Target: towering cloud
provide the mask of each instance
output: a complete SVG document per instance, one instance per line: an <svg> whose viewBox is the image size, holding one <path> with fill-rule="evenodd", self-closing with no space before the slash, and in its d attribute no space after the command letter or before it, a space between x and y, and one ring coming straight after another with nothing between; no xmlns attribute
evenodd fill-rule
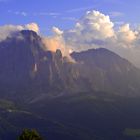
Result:
<svg viewBox="0 0 140 140"><path fill-rule="evenodd" d="M76 24L74 29L64 32L63 36L64 36L66 43L74 49L78 50L91 48L102 45L107 40L113 37L115 37L114 28L113 30L114 25L110 20L109 16L106 16L98 11L88 11L85 16L82 17ZM78 48L75 48L76 47Z"/></svg>
<svg viewBox="0 0 140 140"><path fill-rule="evenodd" d="M70 30L64 31L61 35L64 39L67 46L73 50L81 51L82 50L86 50L92 48L97 48L101 47L110 49L110 50L114 51L123 57L129 60L135 64L136 65L140 67L139 56L140 58L140 46L139 48L140 40L140 30L135 30L131 29L129 24L125 24L121 26L117 29L115 28L115 24L111 21L109 16L103 14L98 11L88 11L76 24L74 28Z"/></svg>

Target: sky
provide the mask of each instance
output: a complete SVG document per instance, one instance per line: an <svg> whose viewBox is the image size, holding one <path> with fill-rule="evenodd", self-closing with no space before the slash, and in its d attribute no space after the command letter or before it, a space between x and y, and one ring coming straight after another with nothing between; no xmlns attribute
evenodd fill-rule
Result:
<svg viewBox="0 0 140 140"><path fill-rule="evenodd" d="M0 0L0 41L4 40L14 32L26 29L27 30L32 30L38 33L42 38L47 50L57 51L55 50L60 48L64 55L68 56L70 52L75 51L79 51L96 48L106 48L118 54L122 57L127 59L131 62L138 67L140 67L140 15L139 17L140 9L140 0L68 0L6 0Z"/></svg>
<svg viewBox="0 0 140 140"><path fill-rule="evenodd" d="M140 0L87 0L0 0L0 15L1 19L0 21L0 25L10 24L19 25L25 24L33 22L37 23L40 27L41 32L45 34L49 34L52 27L56 26L63 30L68 29L73 27L77 20L83 16L86 11L92 10L96 10L108 15L110 15L111 20L119 24L123 23L133 23L132 26L137 26L140 22L139 14L140 10L139 11Z"/></svg>

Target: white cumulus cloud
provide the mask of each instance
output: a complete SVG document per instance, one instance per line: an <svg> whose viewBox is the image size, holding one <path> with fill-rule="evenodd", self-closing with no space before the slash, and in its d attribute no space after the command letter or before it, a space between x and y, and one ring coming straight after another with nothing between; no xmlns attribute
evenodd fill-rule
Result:
<svg viewBox="0 0 140 140"><path fill-rule="evenodd" d="M111 21L109 17L109 16L103 14L98 11L88 11L85 16L82 17L76 24L74 28L74 29L69 30L64 32L63 35L67 44L73 48L76 46L77 46L76 50L83 49L88 49L84 47L91 47L96 46L96 44L100 45L104 43L105 41L106 40L115 37L114 28L113 30L114 25Z"/></svg>
<svg viewBox="0 0 140 140"><path fill-rule="evenodd" d="M38 33L39 33L39 26L35 23L32 23L25 25L24 29L25 27L25 29L34 31Z"/></svg>
<svg viewBox="0 0 140 140"><path fill-rule="evenodd" d="M39 33L39 28L37 24L35 23L29 23L31 24L23 25L8 25L0 26L0 41L5 40L9 35L10 37L11 33L23 30L31 30L36 32Z"/></svg>
<svg viewBox="0 0 140 140"><path fill-rule="evenodd" d="M100 47L109 49L116 52L117 53L123 57L134 63L136 65L140 67L139 57L140 57L140 30L138 29L132 29L129 24L120 24L118 28L115 28L115 23L112 22L109 16L102 13L98 11L89 11L74 25L76 26L72 29L61 32L61 36L62 36L64 41L65 41L66 46L73 50L79 51L94 48L98 48ZM117 26L118 27L118 23Z"/></svg>
<svg viewBox="0 0 140 140"><path fill-rule="evenodd" d="M62 35L63 33L63 31L56 27L54 27L53 26L52 31L55 35Z"/></svg>
<svg viewBox="0 0 140 140"><path fill-rule="evenodd" d="M130 25L128 24L126 24L120 27L117 36L118 34L118 40L121 41L128 43L130 43L134 42L137 37L138 32L134 31L130 29Z"/></svg>

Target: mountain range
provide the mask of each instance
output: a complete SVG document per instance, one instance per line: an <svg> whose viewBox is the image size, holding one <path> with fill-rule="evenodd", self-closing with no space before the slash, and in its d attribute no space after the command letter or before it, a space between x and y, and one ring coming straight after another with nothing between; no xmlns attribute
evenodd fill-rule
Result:
<svg viewBox="0 0 140 140"><path fill-rule="evenodd" d="M24 30L13 34L5 40L0 43L0 90L1 106L0 108L1 120L6 120L0 122L1 126L0 133L1 139L4 140L11 136L12 134L13 138L17 135L17 130L20 130L25 127L27 122L27 127L37 127L44 137L56 140L62 139L85 140L99 140L108 139L113 140L124 139L136 139L132 136L128 137L123 135L130 128L138 131L140 124L136 121L129 122L131 119L134 120L139 116L140 118L140 112L138 108L139 104L140 90L140 69L134 66L132 63L113 52L104 48L93 49L80 52L72 52L68 57L63 55L59 49L54 52L44 49L44 45L40 36L35 32L27 30ZM8 136L5 136L6 132Z"/></svg>
<svg viewBox="0 0 140 140"><path fill-rule="evenodd" d="M116 54L106 49L102 48L97 49L93 49L81 52L74 52L70 54L70 55L75 62L71 62L67 57L62 56L61 50L56 50L56 52L46 51L43 48L43 44L40 36L39 36L33 31L24 30L13 36L8 38L4 41L0 43L0 68L1 66L0 75L0 80L1 86L3 90L7 88L11 90L13 87L13 92L19 89L20 91L23 87L24 90L31 88L47 94L49 92L57 92L57 94L66 93L66 92L73 93L85 91L87 92L92 91L102 91L120 95L133 96L139 95L140 87L140 70L134 66L129 62Z"/></svg>

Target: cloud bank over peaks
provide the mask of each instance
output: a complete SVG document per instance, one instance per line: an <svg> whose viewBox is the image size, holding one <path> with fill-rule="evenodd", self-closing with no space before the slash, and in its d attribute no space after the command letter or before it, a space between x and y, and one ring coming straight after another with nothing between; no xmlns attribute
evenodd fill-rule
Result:
<svg viewBox="0 0 140 140"><path fill-rule="evenodd" d="M140 67L140 60L139 62L140 54L140 29L135 29L131 28L130 24L120 24L116 26L116 23L112 21L111 20L109 16L102 13L98 11L87 11L84 16L81 17L77 22L73 28L68 30L60 30L59 28L55 27L52 28L52 33L54 33L50 36L42 36L42 40L44 44L44 49L46 50L50 50L55 52L59 48L62 52L63 56L69 56L69 54L73 51L80 51L89 49L94 48L106 48L111 50L117 53L123 57L127 59L133 63L137 66ZM39 34L40 33L38 25L35 23L29 23L31 24L23 25L10 25L0 26L0 41L6 39L7 36L11 35L12 32L20 31L25 29L28 30L32 30L38 33Z"/></svg>
<svg viewBox="0 0 140 140"><path fill-rule="evenodd" d="M75 24L74 28L66 31L61 31L61 35L67 47L71 48L73 50L79 51L94 48L100 48L100 47L109 49L117 53L123 57L134 63L135 65L140 67L140 60L139 62L140 54L140 30L138 29L132 29L129 24L125 24L121 25L116 30L115 25L116 24L112 22L109 16L102 13L98 11L89 11Z"/></svg>
<svg viewBox="0 0 140 140"><path fill-rule="evenodd" d="M63 32L64 31L62 31L56 27L53 27L52 29L53 35L51 36L43 36L41 35L43 43L44 43L44 48L45 50L49 50L55 52L56 52L57 49L60 49L62 51L62 55L65 56L71 57L69 55L70 49L66 47L66 46L63 36L62 37ZM40 30L38 25L35 23L28 23L30 24L22 25L8 25L0 26L0 41L2 41L6 39L6 38L14 35L12 34L23 30L31 30L39 34L40 34Z"/></svg>
<svg viewBox="0 0 140 140"><path fill-rule="evenodd" d="M9 35L10 37L12 33L17 32L23 30L31 30L36 32L39 33L39 28L37 24L35 23L29 23L31 24L23 25L8 25L0 26L0 41L5 40Z"/></svg>
<svg viewBox="0 0 140 140"><path fill-rule="evenodd" d="M49 50L55 52L56 52L57 49L60 49L62 53L63 57L64 56L70 57L70 54L69 56L71 49L66 45L63 35L63 31L62 31L56 27L53 27L52 30L53 34L52 36L42 37L42 40L45 46L45 50Z"/></svg>

